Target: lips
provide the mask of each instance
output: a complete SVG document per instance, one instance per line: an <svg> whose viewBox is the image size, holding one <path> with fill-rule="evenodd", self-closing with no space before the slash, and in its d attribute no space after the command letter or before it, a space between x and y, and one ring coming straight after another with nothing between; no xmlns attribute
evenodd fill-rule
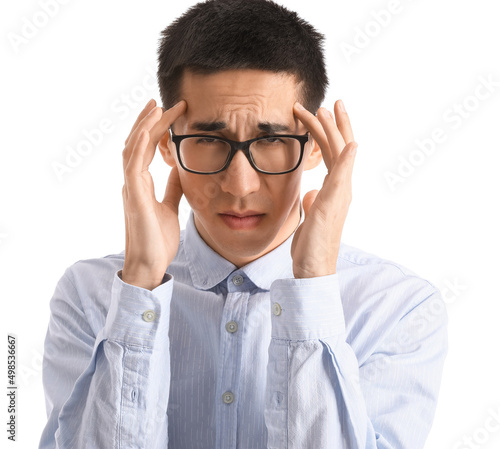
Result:
<svg viewBox="0 0 500 449"><path fill-rule="evenodd" d="M225 211L219 214L219 215L226 226L233 230L251 230L256 228L265 216L266 215L257 211L249 210L241 213L230 211Z"/></svg>
<svg viewBox="0 0 500 449"><path fill-rule="evenodd" d="M231 210L227 210L220 213L222 215L229 215L234 216L240 218L242 218L250 216L254 216L263 215L263 213L258 211L250 210L239 213L236 212Z"/></svg>

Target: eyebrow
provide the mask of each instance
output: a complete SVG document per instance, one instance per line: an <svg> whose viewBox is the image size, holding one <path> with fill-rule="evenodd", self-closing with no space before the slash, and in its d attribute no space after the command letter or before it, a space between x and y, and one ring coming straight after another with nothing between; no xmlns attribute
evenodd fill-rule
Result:
<svg viewBox="0 0 500 449"><path fill-rule="evenodd" d="M211 132L215 131L219 131L226 128L226 123L222 122L214 121L216 122L195 122L192 124L192 128L197 131Z"/></svg>
<svg viewBox="0 0 500 449"><path fill-rule="evenodd" d="M197 131L208 132L220 131L226 128L227 126L226 122L214 121L212 122L209 121L205 122L195 122L192 124L192 128ZM291 131L289 126L285 124L268 122L262 122L258 124L258 129L268 134L275 134L279 132L289 132Z"/></svg>
<svg viewBox="0 0 500 449"><path fill-rule="evenodd" d="M276 133L286 131L284 132L289 132L291 131L288 125L277 123L266 122L262 122L257 126L260 130L269 134L274 134Z"/></svg>

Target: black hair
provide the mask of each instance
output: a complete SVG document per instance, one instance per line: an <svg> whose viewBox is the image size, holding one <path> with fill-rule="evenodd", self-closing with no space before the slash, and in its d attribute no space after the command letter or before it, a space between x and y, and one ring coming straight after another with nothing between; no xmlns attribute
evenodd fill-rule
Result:
<svg viewBox="0 0 500 449"><path fill-rule="evenodd" d="M294 12L269 0L209 0L194 5L162 31L158 49L158 80L161 99L165 108L169 108L179 101L179 93L183 74L186 69L195 73L209 74L232 69L256 69L278 73L283 72L295 75L298 83L302 84L300 101L312 112L316 112L323 100L328 83L323 51L324 36Z"/></svg>

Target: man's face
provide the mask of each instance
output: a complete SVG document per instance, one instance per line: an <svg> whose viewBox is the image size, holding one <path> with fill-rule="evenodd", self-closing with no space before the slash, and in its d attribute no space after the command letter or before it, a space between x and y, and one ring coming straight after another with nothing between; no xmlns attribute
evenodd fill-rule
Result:
<svg viewBox="0 0 500 449"><path fill-rule="evenodd" d="M211 175L202 175L190 173L182 169L177 160L175 145L170 141L165 149L166 136L159 145L164 157L169 165L177 164L184 194L193 210L196 228L203 239L214 250L237 266L242 266L272 250L288 238L298 225L300 217L300 183L303 170L316 166L320 160L320 152L313 140L306 144L303 161L297 170L287 174L275 175L261 174L254 170L242 151L237 152L226 171ZM187 102L187 112L173 124L174 134L206 134L241 141L272 134L289 134L304 135L308 130L294 117L292 107L300 97L295 76L256 70L232 70L209 75L201 75L188 72L184 74L180 97Z"/></svg>

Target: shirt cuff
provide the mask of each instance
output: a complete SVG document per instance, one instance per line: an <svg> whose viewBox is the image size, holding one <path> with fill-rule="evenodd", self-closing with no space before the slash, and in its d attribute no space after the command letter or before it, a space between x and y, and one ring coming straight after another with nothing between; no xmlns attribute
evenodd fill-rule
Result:
<svg viewBox="0 0 500 449"><path fill-rule="evenodd" d="M345 333L345 322L339 287L338 274L330 275L312 278L298 279L280 279L273 282L270 289L271 297L272 339L302 340L320 339Z"/></svg>
<svg viewBox="0 0 500 449"><path fill-rule="evenodd" d="M151 291L146 289L128 284L123 282L117 270L114 277L111 294L111 300L103 332L103 338L124 343L128 345L137 345L151 348L161 341L168 342L168 335L170 315L170 307L173 285L173 276L165 274L160 285Z"/></svg>

